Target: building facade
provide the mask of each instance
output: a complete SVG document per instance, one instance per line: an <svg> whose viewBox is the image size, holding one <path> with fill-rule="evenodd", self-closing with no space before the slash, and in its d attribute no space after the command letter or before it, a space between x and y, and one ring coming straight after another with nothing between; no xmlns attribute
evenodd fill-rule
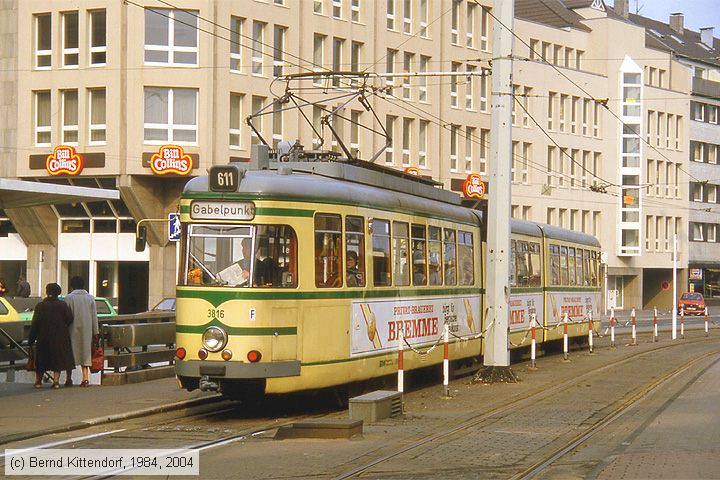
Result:
<svg viewBox="0 0 720 480"><path fill-rule="evenodd" d="M412 167L456 190L470 172L488 179L491 104L490 79L493 19L493 2L422 0L320 0L296 2L287 0L188 0L135 2L50 0L3 1L3 62L0 131L0 176L119 189L121 201L0 211L0 222L11 232L0 240L0 279L26 275L34 286L57 280L65 287L71 275L84 275L96 296L118 297L122 311L138 311L174 292L176 254L161 222L151 223L148 249L134 252L134 228L141 219L160 219L177 210L177 198L188 176L201 175L213 164L248 160L253 142L300 141L306 148L341 150L343 143L353 155L400 169ZM689 217L690 154L692 66L679 60L670 48L648 39L647 27L634 20L621 5L616 13L600 0L517 0L514 29L513 216L597 235L607 255L609 302L620 308L671 305L672 237L679 235L679 268L687 269L689 257L688 227L699 221ZM59 160L76 153L83 158L82 170L50 171L48 157ZM276 76L325 71L366 72L370 75L313 76L287 83ZM445 72L449 75L392 77L383 74ZM188 160L181 167L171 161L181 150ZM332 110L336 115L326 123L323 118ZM361 89L364 101L350 95ZM257 112L250 128L245 118Z"/></svg>

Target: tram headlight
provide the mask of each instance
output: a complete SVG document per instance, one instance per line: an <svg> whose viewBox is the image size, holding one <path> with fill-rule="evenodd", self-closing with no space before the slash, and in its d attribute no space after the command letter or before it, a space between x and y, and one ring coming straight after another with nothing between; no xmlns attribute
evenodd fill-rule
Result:
<svg viewBox="0 0 720 480"><path fill-rule="evenodd" d="M221 328L212 325L205 330L202 336L202 343L205 348L211 352L217 352L223 349L227 343L228 338L226 332Z"/></svg>

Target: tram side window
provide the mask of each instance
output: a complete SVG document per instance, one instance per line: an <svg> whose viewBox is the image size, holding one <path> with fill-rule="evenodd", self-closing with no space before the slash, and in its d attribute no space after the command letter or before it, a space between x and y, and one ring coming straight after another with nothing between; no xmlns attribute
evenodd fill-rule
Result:
<svg viewBox="0 0 720 480"><path fill-rule="evenodd" d="M326 214L317 214L315 217L315 283L318 288L336 288L343 286L342 247L342 221L340 215Z"/></svg>
<svg viewBox="0 0 720 480"><path fill-rule="evenodd" d="M445 285L457 285L457 261L456 238L456 232L452 229L443 229L444 236L443 237L444 251L444 267Z"/></svg>
<svg viewBox="0 0 720 480"><path fill-rule="evenodd" d="M411 227L411 240L412 262L412 283L416 286L427 285L427 264L426 260L427 256L426 249L426 227L423 225L413 224Z"/></svg>
<svg viewBox="0 0 720 480"><path fill-rule="evenodd" d="M550 245L551 285L560 285L560 247L557 245Z"/></svg>
<svg viewBox="0 0 720 480"><path fill-rule="evenodd" d="M517 286L522 287L527 287L529 284L530 271L529 270L529 260L528 243L525 241L517 241L515 257L515 265L517 282Z"/></svg>
<svg viewBox="0 0 720 480"><path fill-rule="evenodd" d="M364 218L355 216L346 216L345 228L346 248L346 287L361 287L365 286L365 260L364 255L365 251L364 230Z"/></svg>
<svg viewBox="0 0 720 480"><path fill-rule="evenodd" d="M594 251L591 254L590 270L591 274L590 283L593 286L599 286L598 279L598 263L599 259L598 256L598 252Z"/></svg>
<svg viewBox="0 0 720 480"><path fill-rule="evenodd" d="M428 226L428 235L429 239L428 244L428 258L429 280L429 285L442 285L443 281L442 268L442 246L441 229L438 227Z"/></svg>
<svg viewBox="0 0 720 480"><path fill-rule="evenodd" d="M568 262L569 284L571 286L576 286L576 279L575 274L576 270L575 265L575 248L569 246L568 251Z"/></svg>
<svg viewBox="0 0 720 480"><path fill-rule="evenodd" d="M393 242L393 248L392 255L394 266L395 285L400 286L406 286L410 284L409 249L409 228L407 223L401 222L393 222L392 230Z"/></svg>
<svg viewBox="0 0 720 480"><path fill-rule="evenodd" d="M561 285L566 286L569 284L567 264L567 246L560 246L560 275Z"/></svg>
<svg viewBox="0 0 720 480"><path fill-rule="evenodd" d="M517 277L517 248L518 248L516 240L511 240L510 268L510 280L509 278L510 287L514 287L518 286Z"/></svg>
<svg viewBox="0 0 720 480"><path fill-rule="evenodd" d="M578 248L576 251L576 270L577 286L587 285L584 281L583 270L583 261L582 254L583 250Z"/></svg>
<svg viewBox="0 0 720 480"><path fill-rule="evenodd" d="M473 243L473 234L470 232L458 231L458 264L460 267L460 272L459 285L470 285L474 284L474 266Z"/></svg>
<svg viewBox="0 0 720 480"><path fill-rule="evenodd" d="M542 274L540 258L540 243L530 242L528 243L529 250L529 257L530 261L529 270L530 274L528 282L528 286L533 287L537 287L541 286L541 276Z"/></svg>
<svg viewBox="0 0 720 480"><path fill-rule="evenodd" d="M370 229L372 241L373 269L373 280L374 286L388 286L392 285L390 243L390 222L386 220L370 219Z"/></svg>

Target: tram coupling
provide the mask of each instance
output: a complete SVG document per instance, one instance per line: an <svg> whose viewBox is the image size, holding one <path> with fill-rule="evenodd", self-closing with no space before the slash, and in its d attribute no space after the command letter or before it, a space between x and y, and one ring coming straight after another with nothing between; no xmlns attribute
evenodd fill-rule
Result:
<svg viewBox="0 0 720 480"><path fill-rule="evenodd" d="M211 381L207 375L200 377L199 386L200 391L207 391L218 392L220 388L218 382Z"/></svg>

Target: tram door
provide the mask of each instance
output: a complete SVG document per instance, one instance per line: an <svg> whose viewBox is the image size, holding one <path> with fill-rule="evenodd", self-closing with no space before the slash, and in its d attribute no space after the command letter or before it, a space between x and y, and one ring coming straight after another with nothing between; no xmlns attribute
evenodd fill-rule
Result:
<svg viewBox="0 0 720 480"><path fill-rule="evenodd" d="M149 263L145 262L118 262L118 305L119 313L124 314L142 312L148 310L149 278Z"/></svg>

